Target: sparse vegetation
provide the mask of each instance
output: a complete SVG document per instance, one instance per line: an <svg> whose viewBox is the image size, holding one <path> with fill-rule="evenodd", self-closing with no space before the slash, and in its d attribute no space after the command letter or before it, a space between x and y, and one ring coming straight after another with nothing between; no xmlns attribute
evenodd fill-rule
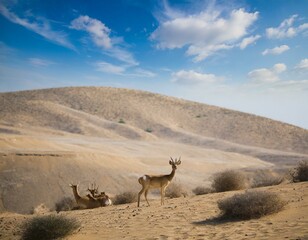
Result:
<svg viewBox="0 0 308 240"><path fill-rule="evenodd" d="M57 239L62 238L73 232L73 231L79 227L79 223L74 219L70 219L63 216L55 215L50 215L46 216L35 217L26 221L22 227L22 240L39 240L43 239L46 240Z"/></svg>
<svg viewBox="0 0 308 240"><path fill-rule="evenodd" d="M31 212L31 214L42 214L50 212L50 209L44 204L42 203L40 204L34 208L33 209Z"/></svg>
<svg viewBox="0 0 308 240"><path fill-rule="evenodd" d="M167 187L166 191L165 196L171 198L178 198L182 196L186 196L187 194L187 193L181 184L177 183L172 183Z"/></svg>
<svg viewBox="0 0 308 240"><path fill-rule="evenodd" d="M113 204L116 205L130 203L137 202L137 194L135 192L131 191L128 191L121 193L115 196L115 198L113 200Z"/></svg>
<svg viewBox="0 0 308 240"><path fill-rule="evenodd" d="M284 179L280 174L267 170L258 170L253 176L252 182L251 185L252 188L262 187L269 186L278 185L282 183Z"/></svg>
<svg viewBox="0 0 308 240"><path fill-rule="evenodd" d="M123 124L125 124L125 121L121 118L118 122L118 123Z"/></svg>
<svg viewBox="0 0 308 240"><path fill-rule="evenodd" d="M230 170L226 170L228 171L221 172L214 175L212 184L212 188L213 188L215 192L221 192L237 190L245 189L247 186L247 180L246 176L242 173L238 171Z"/></svg>
<svg viewBox="0 0 308 240"><path fill-rule="evenodd" d="M145 131L149 133L153 132L154 131L150 128L146 128Z"/></svg>
<svg viewBox="0 0 308 240"><path fill-rule="evenodd" d="M278 194L268 192L254 191L248 191L242 194L237 194L229 198L224 199L218 202L218 206L222 213L222 217L226 218L237 219L246 219L259 218L263 216L275 213L280 211L287 203L281 199Z"/></svg>
<svg viewBox="0 0 308 240"><path fill-rule="evenodd" d="M196 195L201 195L208 194L213 192L213 189L211 188L199 186L192 190L192 192Z"/></svg>
<svg viewBox="0 0 308 240"><path fill-rule="evenodd" d="M69 211L75 209L76 209L77 205L76 207L75 199L74 201L71 197L65 197L63 198L55 204L55 209L57 212L64 211Z"/></svg>
<svg viewBox="0 0 308 240"><path fill-rule="evenodd" d="M297 182L308 181L308 161L306 160L307 161L302 161L298 163L298 165L294 170L290 172L291 177L293 182Z"/></svg>

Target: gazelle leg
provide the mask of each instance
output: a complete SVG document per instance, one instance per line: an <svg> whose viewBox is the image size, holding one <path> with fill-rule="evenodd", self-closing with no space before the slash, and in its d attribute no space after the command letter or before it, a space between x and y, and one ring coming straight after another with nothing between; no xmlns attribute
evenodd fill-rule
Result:
<svg viewBox="0 0 308 240"><path fill-rule="evenodd" d="M138 203L137 207L139 207L140 203L140 198L141 196L145 190L143 187L140 192L138 194Z"/></svg>
<svg viewBox="0 0 308 240"><path fill-rule="evenodd" d="M150 205L148 201L147 196L149 190L147 189L145 192L145 198L148 205L149 207Z"/></svg>
<svg viewBox="0 0 308 240"><path fill-rule="evenodd" d="M164 205L164 190L165 189L161 188L161 205Z"/></svg>

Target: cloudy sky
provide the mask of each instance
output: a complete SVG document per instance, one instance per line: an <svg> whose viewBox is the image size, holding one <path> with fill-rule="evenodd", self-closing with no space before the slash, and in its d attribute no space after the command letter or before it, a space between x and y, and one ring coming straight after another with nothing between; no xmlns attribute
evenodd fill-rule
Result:
<svg viewBox="0 0 308 240"><path fill-rule="evenodd" d="M140 89L247 112L275 119L308 129L308 0L303 0L252 0L223 1L207 0L101 0L68 0L64 1L58 0L0 0L0 92L67 86L107 86Z"/></svg>

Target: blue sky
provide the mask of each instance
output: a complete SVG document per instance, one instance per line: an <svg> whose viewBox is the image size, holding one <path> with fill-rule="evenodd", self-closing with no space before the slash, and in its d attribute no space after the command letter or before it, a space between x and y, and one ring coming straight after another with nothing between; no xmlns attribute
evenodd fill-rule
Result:
<svg viewBox="0 0 308 240"><path fill-rule="evenodd" d="M192 0L173 1L143 0L87 0L46 1L34 0L0 0L0 92L67 86L110 86L145 90L256 114L300 126L308 129L308 0L240 0L236 1Z"/></svg>

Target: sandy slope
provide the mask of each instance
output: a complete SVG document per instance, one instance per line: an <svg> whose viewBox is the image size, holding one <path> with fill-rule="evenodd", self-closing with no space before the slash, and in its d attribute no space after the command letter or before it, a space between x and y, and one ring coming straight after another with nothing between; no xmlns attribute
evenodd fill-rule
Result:
<svg viewBox="0 0 308 240"><path fill-rule="evenodd" d="M308 183L297 183L295 184L286 184L258 189L278 193L288 204L283 211L276 214L257 219L245 221L219 221L217 218L219 211L217 207L217 201L221 199L232 195L239 192L232 192L211 194L207 195L167 200L165 206L160 206L159 200L152 200L149 208L143 202L141 207L137 209L136 204L129 204L102 208L90 210L83 210L59 213L66 216L78 219L82 226L72 235L66 239L71 240L100 239L212 239L302 239L300 240L308 239ZM19 239L20 230L18 226L27 218L31 218L31 215L22 215L7 213L0 214L0 227L1 239Z"/></svg>
<svg viewBox="0 0 308 240"><path fill-rule="evenodd" d="M69 183L80 183L81 191L84 195L89 183L95 182L99 185L101 190L113 195L126 190L138 191L140 187L137 178L146 173L153 174L165 174L170 172L171 168L168 163L170 156L177 157L182 155L182 164L178 170L174 181L182 184L189 190L200 185L207 185L208 178L214 173L223 169L254 168L270 167L274 165L255 158L236 153L227 152L165 141L144 142L132 140L116 140L88 137L65 137L9 136L0 140L6 149L0 156L0 200L3 210L15 211L28 214L33 208L42 203L46 204L50 208L54 208L54 204L65 196L72 196L71 190L68 186Z"/></svg>
<svg viewBox="0 0 308 240"><path fill-rule="evenodd" d="M112 195L125 190L138 191L139 187L137 180L142 174L165 174L171 171L168 161L170 156L175 157L182 156L182 164L178 170L174 181L181 183L189 190L201 185L205 186L209 184L209 177L216 172L228 169L250 169L294 166L298 160L308 159L308 130L268 119L226 109L156 94L134 90L110 88L81 87L39 90L8 93L0 93L0 211L13 211L21 213L29 213L33 208L42 203L46 204L49 208L53 208L55 203L65 196L71 196L71 190L67 184L80 182L83 195L89 183L94 182L100 185L100 189ZM125 123L118 123L121 118Z"/></svg>

